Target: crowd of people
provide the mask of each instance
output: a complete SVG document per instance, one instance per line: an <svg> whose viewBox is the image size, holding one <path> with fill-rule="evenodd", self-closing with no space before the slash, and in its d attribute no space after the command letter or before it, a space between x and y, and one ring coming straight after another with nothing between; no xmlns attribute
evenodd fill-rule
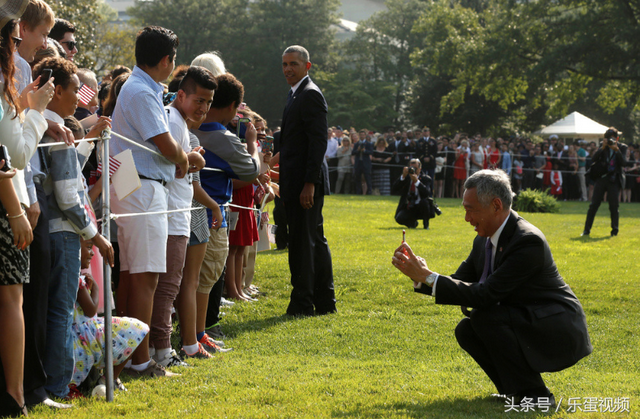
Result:
<svg viewBox="0 0 640 419"><path fill-rule="evenodd" d="M529 189L548 191L559 200L591 201L596 181L584 176L592 162L592 158L600 146L600 141L587 141L583 139L563 139L554 134L537 143L526 137L495 138L458 133L453 136L432 137L430 128L397 131L389 130L385 133L379 133L364 129L357 130L353 128L344 131L340 126L329 128L326 158L330 168L332 193L389 195L393 193L391 186L401 175L404 167L408 167L411 159L418 159L422 165L422 171L432 179L433 197L438 198L447 197L462 198L464 181L477 171L484 169L503 169L510 177L514 192ZM625 162L622 171L624 182L619 195L620 202L640 202L640 144L620 144Z"/></svg>
<svg viewBox="0 0 640 419"><path fill-rule="evenodd" d="M48 4L41 0L19 0L0 7L0 56L2 75L0 126L0 257L3 267L0 276L0 415L27 415L27 407L42 403L56 409L74 407L65 401L90 394L96 386L105 385L105 351L113 352L114 376L113 389L127 391L119 377L124 370L133 378L178 375L169 368L187 365L189 359L213 359L213 354L227 352L220 320L222 307L255 302L262 294L253 283L259 229L268 223L268 213L261 211L279 190L270 177L279 175L269 167L274 142L266 120L243 103L244 87L226 68L218 54L204 52L186 66L174 67L179 38L169 29L153 26L142 29L136 37L136 65L132 70L121 65L100 79L91 69L78 68L73 59L78 50L73 23L56 17ZM112 338L104 337L103 264L111 264L116 313L112 320ZM121 152L132 156L139 185L126 196L117 196L116 172L128 170ZM110 177L111 212L117 217L108 225L102 225L103 177ZM111 132L109 170L103 174L101 137ZM175 320L179 323L180 345L174 349L171 339Z"/></svg>
<svg viewBox="0 0 640 419"><path fill-rule="evenodd" d="M560 199L589 200L594 186L600 201L606 187L585 180L584 174L599 145L578 140L568 145L556 136L537 144L526 138L495 139L461 134L432 138L429 129L375 134L367 130L329 128L325 139L327 105L319 88L307 77L311 63L306 49L294 45L283 53L283 73L292 88L285 109L282 130L269 130L267 121L243 102L244 88L215 53L203 52L187 66L174 67L179 37L168 29L151 25L137 33L134 69L118 66L103 78L73 62L78 46L73 23L57 18L44 0L17 0L0 7L0 64L2 74L0 120L0 261L0 414L27 414L26 407L42 403L55 408L69 408L73 405L52 400L82 397L96 385L104 385L105 350L113 352L115 390L127 391L118 375L125 370L133 378L177 375L169 369L229 351L221 324L221 307L255 302L262 293L253 283L259 232L269 221L264 205L274 199L278 249L289 247L293 292L287 313L295 317L336 312L330 251L322 230L322 203L331 183L337 193L398 194L410 197L398 205L397 221L415 228L421 218L426 229L436 207L427 207L430 197L462 197L466 178L483 169L504 169L517 191L526 188L547 189ZM632 144L624 149L622 200L639 201L640 149ZM112 320L112 338L104 337L103 264L112 265L116 315ZM125 196L117 196L116 173L126 167L124 155L132 156L139 185ZM103 177L113 179L109 191L114 222L102 226ZM103 171L101 136L111 132L109 170ZM172 347L174 314L179 325L180 346ZM429 208L417 213L408 211L413 205Z"/></svg>

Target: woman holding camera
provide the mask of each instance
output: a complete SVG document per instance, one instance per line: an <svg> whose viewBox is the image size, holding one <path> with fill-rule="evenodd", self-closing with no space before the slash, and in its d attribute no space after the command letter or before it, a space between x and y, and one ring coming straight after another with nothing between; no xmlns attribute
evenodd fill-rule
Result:
<svg viewBox="0 0 640 419"><path fill-rule="evenodd" d="M588 211L584 229L582 236L589 236L594 220L595 216L606 192L611 219L611 236L617 236L619 229L619 196L623 183L624 177L623 172L626 162L623 154L620 150L618 142L619 133L615 128L611 127L605 132L603 141L600 148L594 154L592 160L592 165L589 170L591 176L595 183L592 200Z"/></svg>

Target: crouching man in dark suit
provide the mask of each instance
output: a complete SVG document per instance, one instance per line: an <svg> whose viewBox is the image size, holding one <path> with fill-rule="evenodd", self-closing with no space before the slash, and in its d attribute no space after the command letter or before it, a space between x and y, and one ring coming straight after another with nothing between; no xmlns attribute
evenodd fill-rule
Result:
<svg viewBox="0 0 640 419"><path fill-rule="evenodd" d="M544 234L511 210L512 194L509 177L503 171L481 170L466 180L463 201L467 222L474 226L477 236L474 240L471 253L452 276L439 275L428 268L425 260L415 255L405 242L396 250L392 259L393 265L413 280L415 291L434 296L436 304L461 305L466 316L456 327L455 334L460 346L471 355L494 383L501 397L508 397L511 404L555 405L555 399L543 382L540 373L558 371L571 366L592 352L584 311L576 296L560 276Z"/></svg>
<svg viewBox="0 0 640 419"><path fill-rule="evenodd" d="M404 167L401 177L397 178L392 187L392 193L400 195L399 203L396 210L395 219L398 224L404 225L410 228L416 228L418 225L418 220L423 220L423 228L429 229L429 220L433 212L431 208L431 201L428 199L431 195L431 178L425 174L421 174L421 162L417 159L411 159L409 167Z"/></svg>

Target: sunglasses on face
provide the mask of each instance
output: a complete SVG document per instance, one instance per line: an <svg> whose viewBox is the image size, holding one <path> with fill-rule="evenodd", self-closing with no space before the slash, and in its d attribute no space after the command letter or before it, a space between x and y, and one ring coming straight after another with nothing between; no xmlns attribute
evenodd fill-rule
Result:
<svg viewBox="0 0 640 419"><path fill-rule="evenodd" d="M60 43L64 43L67 44L69 50L71 51L75 49L77 45L78 45L76 41L63 41Z"/></svg>
<svg viewBox="0 0 640 419"><path fill-rule="evenodd" d="M22 41L22 38L13 36L12 38L15 46L15 48L19 48L20 45Z"/></svg>

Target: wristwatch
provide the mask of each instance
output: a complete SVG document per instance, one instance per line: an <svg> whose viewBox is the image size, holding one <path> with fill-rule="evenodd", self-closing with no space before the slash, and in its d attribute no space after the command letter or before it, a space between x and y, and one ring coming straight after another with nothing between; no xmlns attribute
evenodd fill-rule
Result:
<svg viewBox="0 0 640 419"><path fill-rule="evenodd" d="M436 279L438 278L439 274L435 273L432 273L426 277L425 282L429 287L432 287Z"/></svg>

